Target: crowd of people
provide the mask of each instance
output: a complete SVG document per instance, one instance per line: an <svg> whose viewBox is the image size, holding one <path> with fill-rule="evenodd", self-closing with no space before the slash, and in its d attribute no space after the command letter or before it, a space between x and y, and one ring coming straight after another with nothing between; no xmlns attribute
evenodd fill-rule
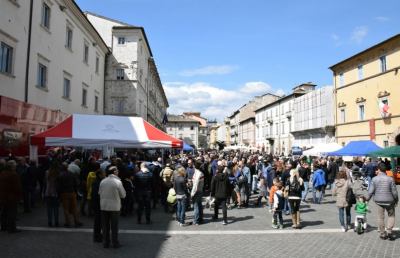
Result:
<svg viewBox="0 0 400 258"><path fill-rule="evenodd" d="M341 230L345 232L353 228L367 228L368 201L373 197L376 205L380 238L394 240L393 230L395 218L395 208L398 202L398 194L393 178L386 175L386 170L390 164L386 160L356 159L351 162L345 162L340 158L313 158L300 156L294 157L273 156L257 152L242 152L238 151L222 152L213 151L190 154L169 155L163 159L161 154L156 152L150 156L123 153L112 157L101 159L93 155L76 151L65 152L58 150L52 152L38 165L33 161L28 162L23 158L0 159L0 192L1 230L11 233L21 232L15 227L19 204L23 207L24 213L30 213L39 200L47 205L48 227L82 227L80 216L88 216L93 218L93 241L102 242L105 248L120 247L118 239L118 221L120 216L135 216L138 224L152 224L151 211L159 204L166 213L173 213L179 226L198 226L204 223L203 204L213 205L214 210L213 221L217 221L220 207L222 211L222 225L229 225L227 210L264 206L272 215L272 229L282 229L289 225L284 225L283 215L291 215L291 228L301 229L301 203L321 204L326 198L325 193L329 188L336 203ZM185 212L192 208L194 213L193 221L187 223ZM60 223L59 216L60 203L64 212L64 223ZM356 215L353 225L351 218L353 204ZM388 218L386 227L384 221L386 210Z"/></svg>

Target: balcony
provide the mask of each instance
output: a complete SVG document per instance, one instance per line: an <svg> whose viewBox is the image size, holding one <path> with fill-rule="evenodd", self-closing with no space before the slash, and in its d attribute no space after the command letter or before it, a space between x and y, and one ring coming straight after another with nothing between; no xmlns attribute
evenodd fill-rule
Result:
<svg viewBox="0 0 400 258"><path fill-rule="evenodd" d="M273 124L273 120L272 117L269 117L268 116L267 121L269 124Z"/></svg>
<svg viewBox="0 0 400 258"><path fill-rule="evenodd" d="M292 116L292 112L291 111L287 111L286 114L285 114L288 119L291 119Z"/></svg>

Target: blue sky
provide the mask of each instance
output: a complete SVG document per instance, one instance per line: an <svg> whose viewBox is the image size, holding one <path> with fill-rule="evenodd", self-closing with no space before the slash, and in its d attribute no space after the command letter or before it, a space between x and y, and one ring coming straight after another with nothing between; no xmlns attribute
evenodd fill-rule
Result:
<svg viewBox="0 0 400 258"><path fill-rule="evenodd" d="M269 92L287 95L293 87L303 82L313 82L320 86L332 84L332 74L328 67L400 32L400 17L397 12L400 8L400 1L396 0L383 1L305 0L301 1L289 0L274 1L266 0L92 0L76 0L83 11L90 11L145 28L170 105L169 113L178 113L185 111L200 111L208 118L222 118L250 100L252 96Z"/></svg>

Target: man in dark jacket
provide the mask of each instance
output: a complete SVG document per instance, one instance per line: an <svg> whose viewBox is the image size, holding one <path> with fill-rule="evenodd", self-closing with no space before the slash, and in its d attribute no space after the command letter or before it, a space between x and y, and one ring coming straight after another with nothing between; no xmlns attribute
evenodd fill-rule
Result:
<svg viewBox="0 0 400 258"><path fill-rule="evenodd" d="M380 163L378 166L377 176L372 179L371 184L368 191L368 196L367 201L374 195L374 200L377 205L378 219L378 225L381 239L395 240L395 236L391 233L395 223L395 206L397 206L399 198L395 183L392 177L386 176L386 167L384 163ZM386 209L388 216L386 230L384 221L385 217L384 213Z"/></svg>
<svg viewBox="0 0 400 258"><path fill-rule="evenodd" d="M15 161L11 160L7 162L7 163L4 169L0 174L0 206L2 207L1 218L1 231L8 231L8 233L16 233L21 231L16 229L16 222L18 202L22 199L22 190L20 178L16 172L16 165Z"/></svg>
<svg viewBox="0 0 400 258"><path fill-rule="evenodd" d="M77 206L77 194L76 196L78 186L77 177L72 173L68 169L68 164L64 162L62 165L62 169L60 174L57 179L58 192L62 202L64 211L65 218L65 222L64 227L71 227L72 223L73 218L76 228L82 226L82 224L79 220L79 214Z"/></svg>
<svg viewBox="0 0 400 258"><path fill-rule="evenodd" d="M135 176L135 185L136 197L138 202L137 219L137 223L141 225L141 218L144 210L145 212L146 224L151 224L151 201L154 184L153 179L153 175L146 166L144 161L141 165L141 169Z"/></svg>
<svg viewBox="0 0 400 258"><path fill-rule="evenodd" d="M222 207L223 216L223 220L222 224L227 226L227 210L226 201L229 195L229 189L230 185L229 181L228 176L227 174L223 173L224 167L222 166L218 166L217 173L212 179L211 184L211 196L215 198L214 214L213 218L214 220L218 219L218 212L220 204Z"/></svg>

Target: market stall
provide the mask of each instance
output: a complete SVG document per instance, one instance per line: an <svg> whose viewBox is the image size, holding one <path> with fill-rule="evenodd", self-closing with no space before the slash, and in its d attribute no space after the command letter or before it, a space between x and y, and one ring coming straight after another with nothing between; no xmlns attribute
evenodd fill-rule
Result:
<svg viewBox="0 0 400 258"><path fill-rule="evenodd" d="M113 116L103 115L92 115L74 114L50 129L31 137L31 145L60 146L98 147L106 146L117 148L144 148L148 149L165 148L182 148L184 143L180 140L175 138L156 128L140 117Z"/></svg>

